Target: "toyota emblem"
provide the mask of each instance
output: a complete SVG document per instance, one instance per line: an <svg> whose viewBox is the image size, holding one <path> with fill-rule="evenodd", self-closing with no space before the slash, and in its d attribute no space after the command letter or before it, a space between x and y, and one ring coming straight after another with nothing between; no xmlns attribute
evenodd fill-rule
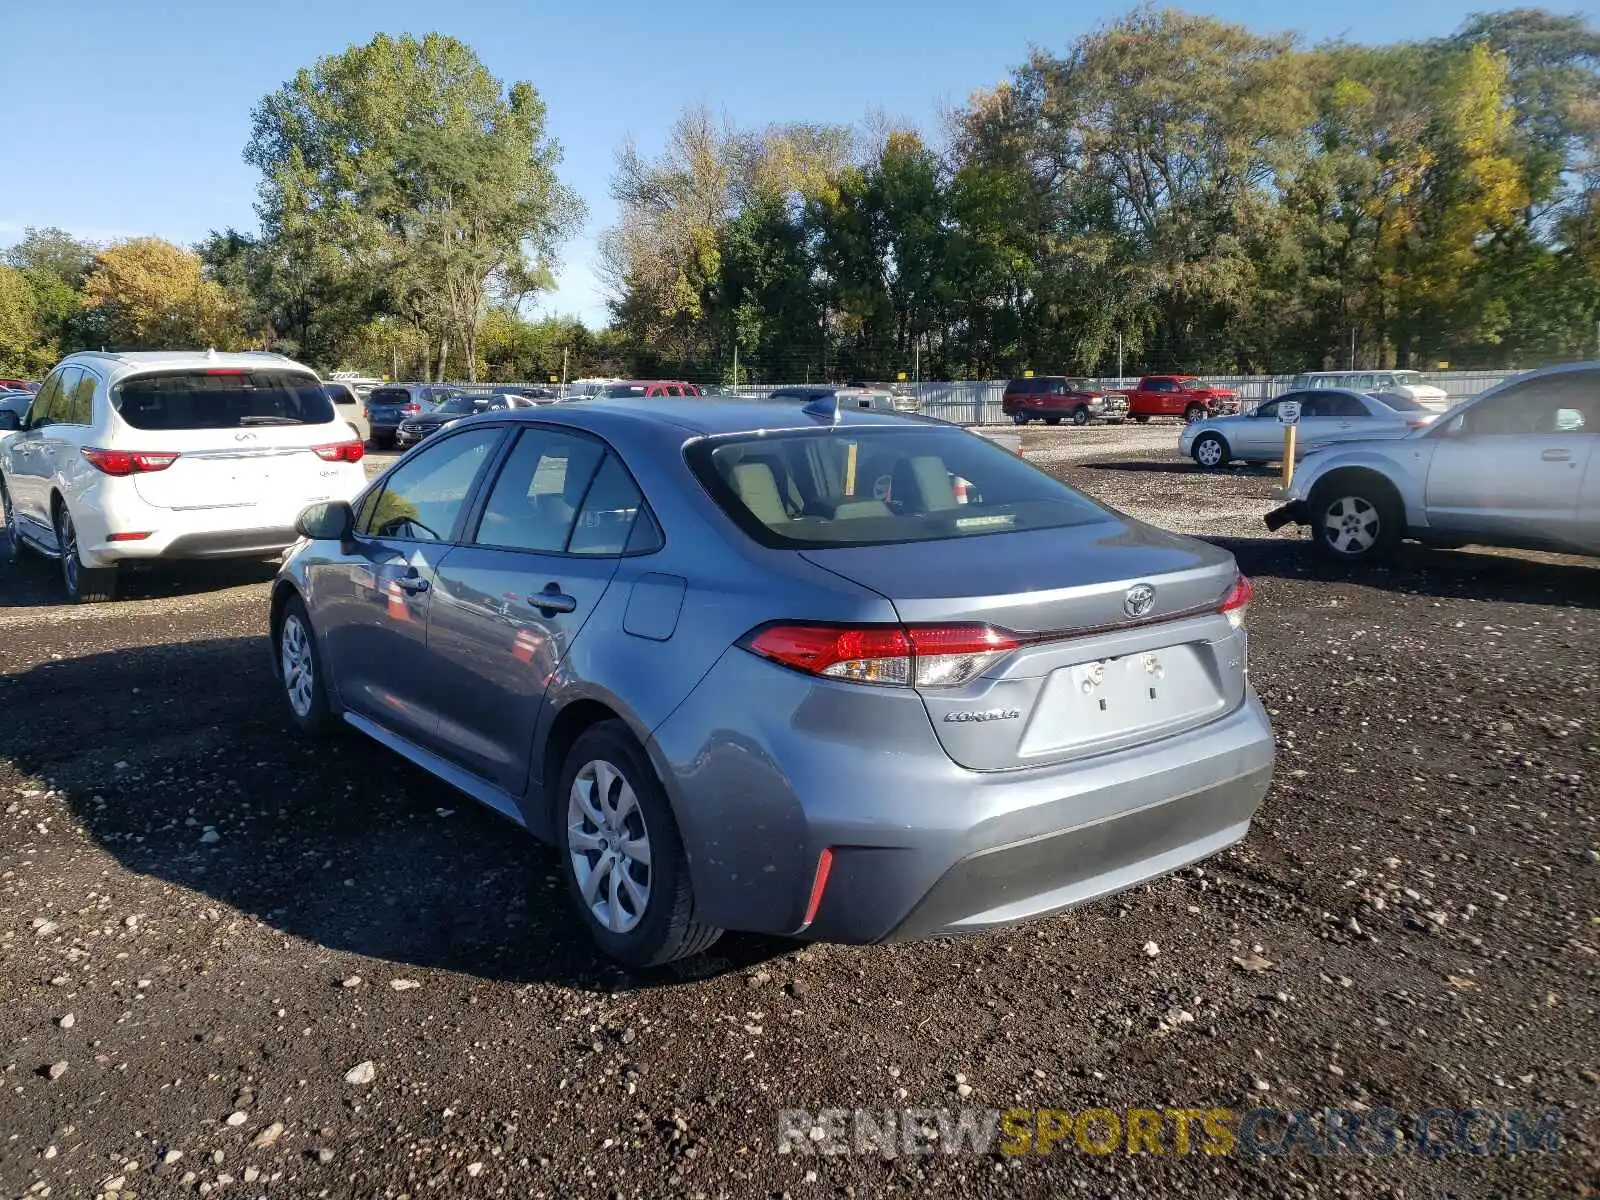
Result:
<svg viewBox="0 0 1600 1200"><path fill-rule="evenodd" d="M1151 584L1141 583L1130 588L1126 593L1123 608L1130 617L1139 618L1146 616L1153 609L1155 598L1155 589Z"/></svg>

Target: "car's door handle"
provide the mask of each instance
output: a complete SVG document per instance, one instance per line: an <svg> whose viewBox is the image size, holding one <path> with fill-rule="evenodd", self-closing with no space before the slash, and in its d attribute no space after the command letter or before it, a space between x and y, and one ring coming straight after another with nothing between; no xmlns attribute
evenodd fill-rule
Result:
<svg viewBox="0 0 1600 1200"><path fill-rule="evenodd" d="M395 584L400 590L409 594L420 594L429 591L430 584L427 579L414 576L407 576L396 579Z"/></svg>
<svg viewBox="0 0 1600 1200"><path fill-rule="evenodd" d="M1544 461L1557 462L1569 461L1571 458L1571 451L1563 448L1550 448L1542 451L1541 457Z"/></svg>
<svg viewBox="0 0 1600 1200"><path fill-rule="evenodd" d="M577 606L576 598L561 592L559 585L553 582L548 584L544 590L527 598L529 604L539 609L542 615L546 617L573 612Z"/></svg>

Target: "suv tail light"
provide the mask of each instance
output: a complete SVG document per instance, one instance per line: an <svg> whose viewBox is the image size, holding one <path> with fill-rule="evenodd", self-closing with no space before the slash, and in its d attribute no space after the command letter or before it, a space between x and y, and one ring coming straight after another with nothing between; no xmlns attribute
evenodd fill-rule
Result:
<svg viewBox="0 0 1600 1200"><path fill-rule="evenodd" d="M402 407L401 412L404 414L419 414L422 410L420 403L414 402L410 402Z"/></svg>
<svg viewBox="0 0 1600 1200"><path fill-rule="evenodd" d="M1226 616L1231 626L1236 629L1243 627L1248 607L1253 597L1253 586L1248 578L1241 573L1219 604L1219 611Z"/></svg>
<svg viewBox="0 0 1600 1200"><path fill-rule="evenodd" d="M80 450L85 459L98 470L108 475L119 477L165 470L181 456L175 452L155 452L151 451L133 452L86 447Z"/></svg>
<svg viewBox="0 0 1600 1200"><path fill-rule="evenodd" d="M360 462L364 456L364 446L359 440L311 447L313 452L324 461L356 463Z"/></svg>
<svg viewBox="0 0 1600 1200"><path fill-rule="evenodd" d="M895 626L891 625L848 626L780 623L762 628L740 643L751 652L799 671L822 677L889 686L958 687L1019 647L1022 641L1012 632L981 624Z"/></svg>

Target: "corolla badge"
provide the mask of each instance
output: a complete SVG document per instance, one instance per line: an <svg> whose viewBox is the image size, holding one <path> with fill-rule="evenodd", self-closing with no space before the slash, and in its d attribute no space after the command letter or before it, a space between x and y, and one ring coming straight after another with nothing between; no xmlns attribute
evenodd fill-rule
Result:
<svg viewBox="0 0 1600 1200"><path fill-rule="evenodd" d="M1155 589L1151 584L1141 583L1128 589L1124 599L1124 610L1130 617L1139 618L1149 614L1155 604Z"/></svg>
<svg viewBox="0 0 1600 1200"><path fill-rule="evenodd" d="M1013 708L995 708L986 710L968 710L947 712L942 719L945 723L981 723L993 721L1016 719L1021 716L1020 710Z"/></svg>

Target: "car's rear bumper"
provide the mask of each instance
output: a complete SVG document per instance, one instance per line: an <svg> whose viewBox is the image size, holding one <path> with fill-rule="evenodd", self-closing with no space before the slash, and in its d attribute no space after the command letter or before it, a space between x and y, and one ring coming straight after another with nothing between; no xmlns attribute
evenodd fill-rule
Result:
<svg viewBox="0 0 1600 1200"><path fill-rule="evenodd" d="M986 772L961 769L943 752L917 694L811 681L732 650L658 731L650 750L666 780L690 862L700 919L724 928L859 943L978 931L1040 916L1130 887L1212 854L1244 836L1269 784L1273 760L1271 726L1253 693L1232 713L1199 728L1146 744L1054 766ZM815 912L807 911L824 850L831 865ZM747 697L762 696L754 716Z"/></svg>

